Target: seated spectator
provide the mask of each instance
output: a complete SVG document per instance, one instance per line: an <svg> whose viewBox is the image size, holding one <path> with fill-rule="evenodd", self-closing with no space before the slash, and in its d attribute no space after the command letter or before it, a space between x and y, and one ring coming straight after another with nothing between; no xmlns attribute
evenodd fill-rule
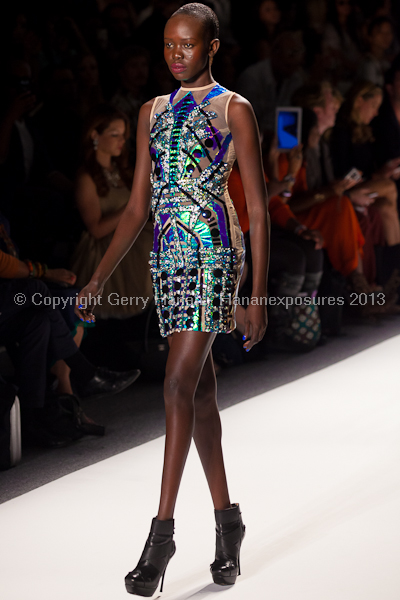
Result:
<svg viewBox="0 0 400 600"><path fill-rule="evenodd" d="M119 51L132 42L132 38L135 27L134 20L134 13L129 3L122 0L110 1L102 13L102 17L104 25L107 31L107 54L111 60L115 60Z"/></svg>
<svg viewBox="0 0 400 600"><path fill-rule="evenodd" d="M37 110L34 118L36 126L43 132L43 136L46 147L51 154L52 162L56 170L62 173L72 182L75 177L78 165L79 147L82 125L82 120L78 111L78 92L77 83L72 69L67 65L60 64L47 67L41 73L40 80L43 102Z"/></svg>
<svg viewBox="0 0 400 600"><path fill-rule="evenodd" d="M275 110L277 106L290 106L291 98L294 91L304 83L305 74L302 68L304 56L304 47L300 32L291 32L287 31L279 35L274 42L271 51L271 57L250 66L240 76L237 83L237 91L250 101L254 109L261 132L273 131L275 127Z"/></svg>
<svg viewBox="0 0 400 600"><path fill-rule="evenodd" d="M384 81L385 73L390 67L390 62L386 55L394 40L393 24L390 18L382 16L372 20L367 29L367 36L368 52L361 63L357 72L357 79L364 81L368 81L379 86L384 86Z"/></svg>
<svg viewBox="0 0 400 600"><path fill-rule="evenodd" d="M391 178L395 180L397 187L399 193L400 189L400 55L385 76L385 96L379 111L379 115L371 122L376 145L376 154L378 163L378 167L382 168L386 165L396 167ZM399 207L399 194L398 196L398 209Z"/></svg>
<svg viewBox="0 0 400 600"><path fill-rule="evenodd" d="M117 61L118 72L120 83L117 91L111 100L111 104L127 115L130 125L130 136L128 144L128 150L130 158L130 164L135 165L136 143L136 134L139 112L143 103L149 99L146 89L149 77L149 62L150 58L148 53L144 48L136 47L130 47L122 51Z"/></svg>
<svg viewBox="0 0 400 600"><path fill-rule="evenodd" d="M354 167L362 172L365 181L355 186L348 195L361 214L368 212L367 207L372 204L378 211L382 222L384 238L387 246L393 247L392 253L400 252L400 225L397 207L397 187L391 178L396 170L396 165L390 164L379 168L373 134L370 124L372 120L378 113L382 100L382 89L369 82L359 82L353 86L339 112L336 124L332 131L330 143L335 176L340 179L344 177Z"/></svg>
<svg viewBox="0 0 400 600"><path fill-rule="evenodd" d="M83 287L88 283L110 244L114 232L129 200L132 174L127 165L127 153L124 145L129 135L129 125L126 115L109 105L101 105L88 117L83 138L83 149L84 161L77 178L76 191L77 205L86 228L72 258L72 269L77 275L78 286ZM148 261L152 246L153 224L149 221L131 248L106 283L102 299L102 304L96 307L96 316L103 318L124 318L139 314L147 305L152 296L152 286ZM128 304L121 304L121 297L129 297Z"/></svg>
<svg viewBox="0 0 400 600"><path fill-rule="evenodd" d="M367 19L368 19L367 24L374 18L383 16L389 18L393 26L394 39L390 48L386 52L386 57L391 63L400 51L400 44L397 32L398 27L397 26L399 19L399 7L397 2L392 2L392 0L375 0L372 4L371 8L373 13L370 15L364 13Z"/></svg>
<svg viewBox="0 0 400 600"><path fill-rule="evenodd" d="M335 180L329 174L330 158L320 145L321 131L331 123L328 95L328 102L318 114L310 109L303 109L303 136L305 161L297 176L288 205L295 214L298 220L310 229L320 231L324 241L323 245L333 268L343 275L348 281L351 291L370 294L372 290L364 275L362 258L365 241L353 205L345 193L355 183L347 179ZM380 312L381 308L369 303L363 313ZM281 169L286 170L284 154L281 158ZM325 99L322 91L322 99L313 101L321 104ZM320 160L314 160L313 155L320 156ZM306 90L302 90L303 98L306 98Z"/></svg>
<svg viewBox="0 0 400 600"><path fill-rule="evenodd" d="M69 376L70 369L79 394L83 398L117 393L135 381L140 374L137 370L125 373L117 373L93 366L80 351L59 311L53 307L51 295L48 288L40 279L43 275L42 265L23 262L11 254L0 250L0 344L7 346L18 344L16 365L18 391L21 407L23 440L50 447L60 447L72 441L58 427L58 415L53 412L51 402L46 404L46 385L49 359L55 361L55 373L64 373L65 377L57 391L58 395L73 394ZM48 270L45 276L58 281L69 281L73 274L65 270ZM19 305L15 300L18 295L26 300Z"/></svg>
<svg viewBox="0 0 400 600"><path fill-rule="evenodd" d="M351 0L329 0L326 29L324 33L322 46L325 59L326 70L325 76L331 79L343 94L349 89L359 66L362 56L356 22L355 6Z"/></svg>
<svg viewBox="0 0 400 600"><path fill-rule="evenodd" d="M279 27L282 16L281 12L275 0L259 0L256 9L255 32L253 32L253 61L260 61L270 57L272 44L279 32Z"/></svg>
<svg viewBox="0 0 400 600"><path fill-rule="evenodd" d="M89 49L86 42L74 20L69 16L62 16L54 12L51 14L47 11L44 25L43 48L45 56L47 60L47 65L69 64L72 60L83 53L88 53Z"/></svg>
<svg viewBox="0 0 400 600"><path fill-rule="evenodd" d="M323 255L321 250L322 238L318 231L311 231L299 221L287 205L287 194L283 195L270 197L269 208L271 223L270 287L274 295L281 297L290 296L294 297L302 293L309 296L315 293L318 289L322 274ZM240 225L245 236L249 230L249 223L243 187L238 167L235 163L228 182L228 189L238 215ZM301 148L295 148L289 154L287 165L287 171L282 178L282 191L289 192L300 168L302 163L302 157ZM245 309L238 304L236 315L237 325L239 332L244 332L245 322ZM287 322L287 314L282 314L282 311L271 308L271 315L278 319L282 317ZM247 271L251 272L250 258L246 257ZM280 151L274 153L276 159Z"/></svg>
<svg viewBox="0 0 400 600"><path fill-rule="evenodd" d="M56 252L56 248L67 241L74 226L74 216L68 204L68 195L71 191L72 185L61 172L56 171L44 141L44 132L37 120L31 116L31 111L36 105L36 98L34 93L30 67L25 61L11 59L5 68L4 79L5 86L0 109L0 209L13 222L14 236L23 255L34 255L40 260L49 260ZM60 121L54 126L59 133ZM54 156L60 144L58 138Z"/></svg>
<svg viewBox="0 0 400 600"><path fill-rule="evenodd" d="M96 57L92 54L81 55L77 60L75 70L78 89L78 111L81 118L85 118L89 111L104 101L99 79L99 70Z"/></svg>
<svg viewBox="0 0 400 600"><path fill-rule="evenodd" d="M326 26L327 12L327 4L325 0L299 0L295 5L295 17L296 29L303 31L303 40L305 48L305 54L304 67L311 78L319 79L324 76L326 67L322 51L322 43Z"/></svg>

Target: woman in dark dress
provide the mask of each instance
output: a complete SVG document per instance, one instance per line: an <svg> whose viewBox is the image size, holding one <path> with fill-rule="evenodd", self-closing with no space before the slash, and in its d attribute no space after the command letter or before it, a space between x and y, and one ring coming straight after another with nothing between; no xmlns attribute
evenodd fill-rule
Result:
<svg viewBox="0 0 400 600"><path fill-rule="evenodd" d="M378 169L376 160L374 138L370 124L373 118L377 116L382 100L382 89L378 86L369 82L359 82L353 86L339 112L336 124L332 131L331 140L331 153L336 178L343 178L354 167L362 172L364 181L353 188L349 192L349 196L359 213L367 211L369 206L373 205L378 212L382 222L384 237L388 246L393 246L400 243L400 225L397 207L397 188L392 178L396 176L396 166L389 164Z"/></svg>

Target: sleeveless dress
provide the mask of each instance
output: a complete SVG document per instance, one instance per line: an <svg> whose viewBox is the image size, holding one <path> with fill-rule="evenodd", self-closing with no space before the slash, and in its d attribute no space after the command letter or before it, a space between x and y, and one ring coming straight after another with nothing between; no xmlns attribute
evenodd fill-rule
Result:
<svg viewBox="0 0 400 600"><path fill-rule="evenodd" d="M222 333L228 333L235 328L235 300L244 262L245 247L236 212L228 192L227 183L235 158L232 136L227 123L228 106L233 94L218 84L214 83L200 88L181 88L170 95L155 98L150 117L150 153L152 161L151 181L152 185L152 211L154 223L154 239L150 262L155 302L159 319L161 336L165 337L174 332L189 330Z"/></svg>
<svg viewBox="0 0 400 600"><path fill-rule="evenodd" d="M152 247L153 230L152 221L148 221L133 245L106 282L100 305L95 306L95 315L103 319L112 318L124 319L140 314L147 307L153 296L151 278L148 263L148 257ZM72 257L71 266L72 271L77 275L77 286L84 287L89 281L104 255L113 237L113 232L99 239L94 238L88 231L84 231ZM130 196L130 190L124 185L120 187L111 187L107 195L99 198L102 216L115 212L127 204Z"/></svg>

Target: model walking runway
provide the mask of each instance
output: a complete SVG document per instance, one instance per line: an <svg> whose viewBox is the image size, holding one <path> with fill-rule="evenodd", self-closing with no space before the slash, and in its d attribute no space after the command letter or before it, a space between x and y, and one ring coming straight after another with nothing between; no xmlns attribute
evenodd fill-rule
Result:
<svg viewBox="0 0 400 600"><path fill-rule="evenodd" d="M214 555L213 513L206 482L193 447L189 455L190 467L185 472L175 514L181 526L176 531L177 552L168 569L162 597L175 600L212 598L223 592L231 599L268 598L275 600L398 600L400 594L398 559L400 551L400 485L399 458L400 415L398 365L400 340L398 336L323 370L222 411L228 475L232 477L232 494L241 491L241 505L246 512L247 534L242 546L242 574L233 588L222 588L212 583L209 567ZM1 560L0 597L9 600L115 600L127 598L120 567L127 569L140 551L159 497L157 474L161 474L163 437L51 483L0 506ZM196 542L193 546L193 512L201 525L196 531Z"/></svg>

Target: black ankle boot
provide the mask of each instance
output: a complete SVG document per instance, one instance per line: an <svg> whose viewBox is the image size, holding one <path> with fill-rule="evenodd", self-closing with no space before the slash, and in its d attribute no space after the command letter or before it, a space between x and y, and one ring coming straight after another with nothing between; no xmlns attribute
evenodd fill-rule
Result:
<svg viewBox="0 0 400 600"><path fill-rule="evenodd" d="M162 577L160 592L162 592L166 567L170 559L175 554L175 543L172 538L174 531L174 519L163 521L153 518L150 533L145 545L142 555L136 568L125 577L125 582L126 588L129 593L141 596L149 597L153 595L157 588L160 580Z"/></svg>
<svg viewBox="0 0 400 600"><path fill-rule="evenodd" d="M245 527L242 521L240 510L238 504L233 504L229 509L221 510L215 510L216 528L216 555L215 560L211 565L211 571L214 583L221 585L233 585L236 581L237 576L240 575L240 549L242 541L245 535Z"/></svg>

